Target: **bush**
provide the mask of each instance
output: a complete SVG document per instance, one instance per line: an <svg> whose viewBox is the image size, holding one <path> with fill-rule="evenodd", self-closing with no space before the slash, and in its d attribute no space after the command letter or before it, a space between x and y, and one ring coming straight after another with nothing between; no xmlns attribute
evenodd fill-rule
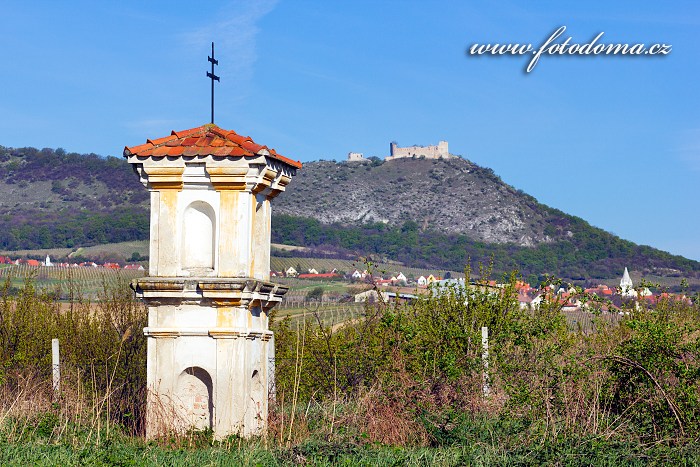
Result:
<svg viewBox="0 0 700 467"><path fill-rule="evenodd" d="M544 300L536 310L520 309L516 300L515 275L505 278L503 287L491 287L485 279L467 287L454 286L435 289L411 303L367 303L362 316L342 323L325 323L318 309L297 320L289 317L274 324L276 347L276 401L271 404L268 436L261 440L280 460L299 462L333 462L361 457L376 460L379 452L399 453L391 460L409 459L408 453L430 452L437 463L441 452L457 463L643 463L696 462L700 456L695 443L699 432L700 350L700 315L697 301L662 300L652 309L643 304L628 303L620 320L598 312L592 316L595 333L568 327L560 299L543 285ZM98 304L88 304L72 286L60 293L71 298L64 304L56 303L56 294L41 293L29 279L16 295L10 295L9 280L0 295L0 365L1 447L29 442L44 446L61 442L70 448L91 443L104 447L125 432L142 433L145 377L145 309L134 300L125 283L103 291ZM50 339L60 338L64 372L60 397L54 396L51 385ZM179 447L219 449L208 433L189 433L186 439L160 441ZM489 365L486 373L482 358L481 326L489 327ZM241 449L241 440L233 439L226 446ZM484 382L490 383L488 395L483 394Z"/></svg>
<svg viewBox="0 0 700 467"><path fill-rule="evenodd" d="M11 277L5 280L0 299L0 381L7 397L30 397L35 394L38 402L42 396L51 401L52 393L51 340L59 338L62 370L62 386L65 396L78 394L107 408L111 422L118 422L134 432L141 432L144 407L146 370L145 365L146 338L141 331L146 324L146 312L142 304L135 301L126 281L122 280L114 287L105 285L97 303L86 302L71 282L65 291L38 291L31 278L26 280L18 295L11 295ZM55 298L64 294L70 298L67 303L59 303Z"/></svg>
<svg viewBox="0 0 700 467"><path fill-rule="evenodd" d="M686 307L673 306L670 310L668 302L663 303L654 311L644 310L638 311L621 325L624 337L616 346L611 354L605 357L608 367L609 377L606 394L613 414L628 418L642 437L653 439L683 436L690 432L698 433L698 393L700 387L700 324L696 314Z"/></svg>
<svg viewBox="0 0 700 467"><path fill-rule="evenodd" d="M472 443L484 424L495 426L511 443L556 442L562 438L602 437L606 439L685 443L698 434L698 396L700 389L700 317L697 305L673 300L658 304L653 311L644 305L627 304L626 317L614 321L599 312L591 312L595 333L585 333L579 328L569 329L559 298L543 286L544 302L535 310L521 309L516 300L515 275L505 279L505 287L493 288L482 282L470 287L447 286L408 304L367 304L363 319L334 327L326 325L311 311L304 320L286 320L277 324L277 392L305 407L315 403L354 404L355 417L345 435L357 437L364 433L370 442L445 445ZM483 372L481 327L488 326L490 337L489 372ZM491 386L489 396L481 395L485 377Z"/></svg>

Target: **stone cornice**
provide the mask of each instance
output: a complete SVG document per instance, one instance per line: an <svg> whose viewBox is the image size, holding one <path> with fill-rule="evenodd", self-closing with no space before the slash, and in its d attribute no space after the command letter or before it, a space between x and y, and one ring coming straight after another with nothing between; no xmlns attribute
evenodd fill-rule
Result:
<svg viewBox="0 0 700 467"><path fill-rule="evenodd" d="M164 166L144 166L143 171L146 175L147 181L151 188L158 190L166 190L170 189L181 190L183 186L183 180L184 166Z"/></svg>
<svg viewBox="0 0 700 467"><path fill-rule="evenodd" d="M184 185L183 176L186 164L205 164L205 175L199 183L208 181L216 191L241 191L264 195L271 200L283 191L296 173L296 168L266 155L261 155L242 157L222 157L214 155L163 157L130 155L127 160L133 166L141 181L147 188L155 190L182 190Z"/></svg>
<svg viewBox="0 0 700 467"><path fill-rule="evenodd" d="M190 336L198 336L211 337L215 339L230 339L243 338L251 340L258 339L265 341L269 341L273 336L273 331L253 330L245 328L213 328L191 327L146 327L143 332L147 337L156 338L174 338Z"/></svg>
<svg viewBox="0 0 700 467"><path fill-rule="evenodd" d="M287 286L250 278L212 278L147 277L133 280L130 287L148 304L154 305L165 303L209 303L216 307L233 306L259 306L266 310L281 302L282 298L289 290Z"/></svg>
<svg viewBox="0 0 700 467"><path fill-rule="evenodd" d="M247 185L248 166L239 167L235 166L231 167L213 166L207 164L206 169L213 187L218 191L230 190L231 191L246 191Z"/></svg>

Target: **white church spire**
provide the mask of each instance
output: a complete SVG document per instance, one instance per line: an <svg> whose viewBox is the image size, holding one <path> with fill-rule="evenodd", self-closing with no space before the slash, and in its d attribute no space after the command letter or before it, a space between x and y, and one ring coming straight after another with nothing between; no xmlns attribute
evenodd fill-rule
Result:
<svg viewBox="0 0 700 467"><path fill-rule="evenodd" d="M624 273L622 278L620 282L621 295L624 297L636 297L637 293L634 287L627 268L625 267Z"/></svg>

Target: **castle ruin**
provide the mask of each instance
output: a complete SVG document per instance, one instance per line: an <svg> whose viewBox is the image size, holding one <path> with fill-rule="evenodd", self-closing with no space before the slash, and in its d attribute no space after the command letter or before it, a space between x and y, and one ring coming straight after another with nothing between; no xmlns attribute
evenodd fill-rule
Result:
<svg viewBox="0 0 700 467"><path fill-rule="evenodd" d="M451 157L448 150L448 141L439 141L438 145L426 146L419 146L399 147L395 141L390 144L390 155L384 159L387 161L401 158L424 157L428 159L434 159L447 158Z"/></svg>

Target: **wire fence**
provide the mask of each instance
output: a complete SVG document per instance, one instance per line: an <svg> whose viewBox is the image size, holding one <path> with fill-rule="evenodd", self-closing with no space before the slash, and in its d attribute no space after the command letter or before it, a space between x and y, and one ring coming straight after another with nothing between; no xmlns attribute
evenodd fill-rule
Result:
<svg viewBox="0 0 700 467"><path fill-rule="evenodd" d="M315 303L311 302L303 306L280 306L276 312L276 320L288 318L293 321L298 321L311 320L315 322L320 320L324 326L334 327L347 322L358 320L365 316L366 308L363 303L335 304L331 304Z"/></svg>
<svg viewBox="0 0 700 467"><path fill-rule="evenodd" d="M12 287L21 287L25 280L31 279L35 287L40 290L51 291L57 291L64 294L71 286L75 290L79 290L87 298L97 298L99 292L103 291L105 286L114 286L145 275L145 271L88 267L34 266L22 264L18 265L5 265L0 268L0 280L4 280L9 277L12 281Z"/></svg>
<svg viewBox="0 0 700 467"><path fill-rule="evenodd" d="M589 311L581 310L575 311L567 311L563 312L570 330L577 332L581 332L585 334L591 334L599 330L604 326L617 326L623 317L621 314L605 312L599 313L593 313Z"/></svg>

